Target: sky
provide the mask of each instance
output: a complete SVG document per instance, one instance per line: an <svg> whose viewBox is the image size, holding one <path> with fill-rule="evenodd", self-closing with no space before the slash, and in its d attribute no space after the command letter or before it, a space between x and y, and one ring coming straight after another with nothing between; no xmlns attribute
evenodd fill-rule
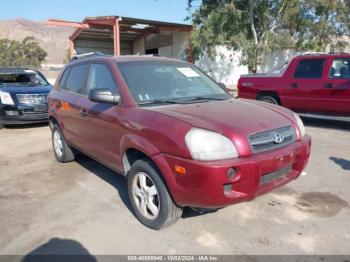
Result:
<svg viewBox="0 0 350 262"><path fill-rule="evenodd" d="M189 13L186 9L188 0L12 0L1 1L0 20L14 19L19 17L38 21L46 20L50 18L81 22L86 16L97 16L116 15L139 18L163 21L179 23L190 23L184 20Z"/></svg>

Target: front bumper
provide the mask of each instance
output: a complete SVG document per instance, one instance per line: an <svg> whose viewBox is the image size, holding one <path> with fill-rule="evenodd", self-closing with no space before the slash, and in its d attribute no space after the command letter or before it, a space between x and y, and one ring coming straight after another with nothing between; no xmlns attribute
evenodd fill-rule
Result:
<svg viewBox="0 0 350 262"><path fill-rule="evenodd" d="M160 154L153 156L153 160L157 165L164 176L172 196L177 204L181 206L187 206L211 208L217 208L244 201L248 201L277 187L281 186L298 177L306 166L310 155L311 140L310 136L305 135L302 141L298 141L283 148L261 153L255 154L249 157L218 161L204 162L176 157L165 154ZM174 166L180 166L186 169L186 175L179 175L175 173ZM227 170L233 167L236 171L234 178L230 180L227 175ZM269 179L260 179L265 176L269 176Z"/></svg>
<svg viewBox="0 0 350 262"><path fill-rule="evenodd" d="M46 105L46 110L35 111L34 106L14 105L3 105L0 109L0 122L3 124L8 125L27 124L34 123L47 122L48 120L48 116L47 107ZM7 111L8 112L17 112L16 115L8 115Z"/></svg>

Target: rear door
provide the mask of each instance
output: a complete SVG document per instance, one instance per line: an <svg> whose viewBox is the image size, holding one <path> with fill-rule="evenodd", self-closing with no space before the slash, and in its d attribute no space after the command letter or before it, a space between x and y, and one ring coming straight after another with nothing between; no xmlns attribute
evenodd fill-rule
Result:
<svg viewBox="0 0 350 262"><path fill-rule="evenodd" d="M60 85L61 89L60 96L56 100L56 105L57 113L61 122L63 123L62 130L66 139L73 145L79 148L81 148L85 141L84 140L80 133L81 118L80 114L81 106L81 102L84 98L84 91L88 74L89 64L78 64L69 68L67 72L67 76L63 75L63 80L64 82Z"/></svg>
<svg viewBox="0 0 350 262"><path fill-rule="evenodd" d="M88 93L95 88L107 88L111 90L114 95L119 95L119 91L115 80L107 64L101 63L92 63L90 67L86 91L86 96L81 105L81 109L84 114L80 128L80 134L89 142L85 144L83 150L96 159L101 161L113 168L117 169L121 167L120 146L119 148L122 132L122 127L120 124L120 116L123 109L118 105L99 103L94 102L88 99Z"/></svg>
<svg viewBox="0 0 350 262"><path fill-rule="evenodd" d="M327 73L327 77L326 82L324 86L327 90L328 95L324 100L323 109L327 114L343 116L350 116L350 58L343 58L339 57L330 59L329 64L329 69Z"/></svg>
<svg viewBox="0 0 350 262"><path fill-rule="evenodd" d="M316 112L320 111L320 103L323 103L321 98L327 90L323 87L325 80L325 76L324 69L326 65L326 59L321 57L314 57L312 58L305 58L295 61L295 69L291 76L285 89L285 97L283 105L295 111L300 112Z"/></svg>

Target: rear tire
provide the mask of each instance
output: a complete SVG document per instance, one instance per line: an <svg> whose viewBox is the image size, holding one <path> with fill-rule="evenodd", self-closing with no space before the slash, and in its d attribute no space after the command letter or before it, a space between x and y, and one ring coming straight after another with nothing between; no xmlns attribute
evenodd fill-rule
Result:
<svg viewBox="0 0 350 262"><path fill-rule="evenodd" d="M261 95L263 96L259 96L257 99L257 100L268 103L273 104L279 105L279 103L277 99L275 97L267 95Z"/></svg>
<svg viewBox="0 0 350 262"><path fill-rule="evenodd" d="M141 223L152 229L158 230L169 226L178 221L182 214L182 208L176 205L172 199L164 182L159 171L151 161L144 159L146 160L138 160L134 162L128 174L128 192L129 198L134 214Z"/></svg>
<svg viewBox="0 0 350 262"><path fill-rule="evenodd" d="M54 124L52 128L52 140L53 150L56 158L58 162L65 163L73 161L75 158L75 156L72 149L68 146L60 129L57 124Z"/></svg>

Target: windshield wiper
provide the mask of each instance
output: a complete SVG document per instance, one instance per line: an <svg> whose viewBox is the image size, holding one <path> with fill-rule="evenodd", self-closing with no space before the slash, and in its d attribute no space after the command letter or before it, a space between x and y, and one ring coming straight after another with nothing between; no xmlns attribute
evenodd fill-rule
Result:
<svg viewBox="0 0 350 262"><path fill-rule="evenodd" d="M202 96L198 96L196 97L195 97L191 99L182 101L182 102L187 103L198 101L204 101L202 102L209 101L219 101L226 100L225 98L211 97Z"/></svg>
<svg viewBox="0 0 350 262"><path fill-rule="evenodd" d="M227 100L224 98L210 97L200 96L199 96L197 97L186 100L182 100L176 99L177 100L165 99L156 99L143 102L140 102L139 105L143 105L162 104L187 104L195 102L217 101Z"/></svg>
<svg viewBox="0 0 350 262"><path fill-rule="evenodd" d="M182 102L180 101L178 101L166 99L156 99L152 100L149 100L144 102L140 102L139 105L143 105L160 104L178 104Z"/></svg>

